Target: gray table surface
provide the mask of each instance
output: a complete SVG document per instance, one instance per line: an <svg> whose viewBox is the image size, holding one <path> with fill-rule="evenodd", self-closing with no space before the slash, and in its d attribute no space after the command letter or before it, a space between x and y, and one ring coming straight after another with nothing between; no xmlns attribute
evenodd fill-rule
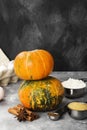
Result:
<svg viewBox="0 0 87 130"><path fill-rule="evenodd" d="M20 101L19 101L17 92L20 84L22 82L20 81L19 81L15 84L10 84L6 87L4 87L5 92L5 96L3 101L0 102L0 130L87 130L87 119L83 120L76 120L70 117L68 113L64 114L60 120L54 121L50 120L47 115L47 112L42 112L38 113L40 116L40 118L31 122L28 121L24 122L20 122L15 118L14 118L15 116L9 113L8 112L8 108L16 105L20 103ZM69 77L76 78L87 78L87 72L53 72L51 75L61 80L62 81L63 81L69 78ZM87 94L85 95L84 96L77 99L72 99L66 98L64 97L63 101L72 101L76 100L81 101L87 101Z"/></svg>

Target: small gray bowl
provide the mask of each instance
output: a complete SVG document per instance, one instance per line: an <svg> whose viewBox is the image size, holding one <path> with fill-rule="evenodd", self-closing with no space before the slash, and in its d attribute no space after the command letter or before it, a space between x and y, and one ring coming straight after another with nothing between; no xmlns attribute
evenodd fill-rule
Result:
<svg viewBox="0 0 87 130"><path fill-rule="evenodd" d="M78 120L82 120L87 118L87 109L85 110L76 110L72 109L67 106L68 108L68 112L71 117Z"/></svg>
<svg viewBox="0 0 87 130"><path fill-rule="evenodd" d="M78 98L84 95L85 95L86 91L86 87L82 88L76 89L67 88L64 88L65 92L65 97L72 98Z"/></svg>
<svg viewBox="0 0 87 130"><path fill-rule="evenodd" d="M69 109L68 112L71 117L78 120L86 119L87 117L87 110L81 111Z"/></svg>

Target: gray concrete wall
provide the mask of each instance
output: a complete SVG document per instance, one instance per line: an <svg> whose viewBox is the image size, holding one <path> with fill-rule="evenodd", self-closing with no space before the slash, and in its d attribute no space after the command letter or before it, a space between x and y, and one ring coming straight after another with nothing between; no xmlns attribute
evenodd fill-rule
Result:
<svg viewBox="0 0 87 130"><path fill-rule="evenodd" d="M81 0L51 0L8 0L0 0L0 47L3 49L10 59L14 59L17 54L21 51L25 50L40 49L45 49L52 53L53 56L55 61L55 70L87 70L87 60L86 62L87 54L87 4L86 0L81 1Z"/></svg>

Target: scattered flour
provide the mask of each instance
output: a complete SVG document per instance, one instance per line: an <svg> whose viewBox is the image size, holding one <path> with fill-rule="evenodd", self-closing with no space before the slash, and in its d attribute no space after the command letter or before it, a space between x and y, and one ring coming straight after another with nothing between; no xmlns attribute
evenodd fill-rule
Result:
<svg viewBox="0 0 87 130"><path fill-rule="evenodd" d="M70 78L67 80L62 82L63 87L66 88L74 89L78 89L86 87L86 83L84 81L77 79Z"/></svg>

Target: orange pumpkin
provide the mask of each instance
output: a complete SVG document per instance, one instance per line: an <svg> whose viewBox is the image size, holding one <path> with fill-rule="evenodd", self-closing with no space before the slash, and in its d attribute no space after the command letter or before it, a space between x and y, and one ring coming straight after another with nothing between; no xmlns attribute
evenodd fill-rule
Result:
<svg viewBox="0 0 87 130"><path fill-rule="evenodd" d="M22 79L27 80L38 80L46 77L50 74L53 69L54 65L54 60L52 56L49 52L45 50L37 49L38 50L28 51L24 51L20 53L15 57L14 62L14 70L17 76Z"/></svg>
<svg viewBox="0 0 87 130"><path fill-rule="evenodd" d="M24 106L32 110L37 111L41 111L52 110L56 108L61 102L63 98L64 94L64 89L60 81L54 77L50 76L49 76L45 78L40 80L26 80L22 82L19 88L18 93L19 99Z"/></svg>

